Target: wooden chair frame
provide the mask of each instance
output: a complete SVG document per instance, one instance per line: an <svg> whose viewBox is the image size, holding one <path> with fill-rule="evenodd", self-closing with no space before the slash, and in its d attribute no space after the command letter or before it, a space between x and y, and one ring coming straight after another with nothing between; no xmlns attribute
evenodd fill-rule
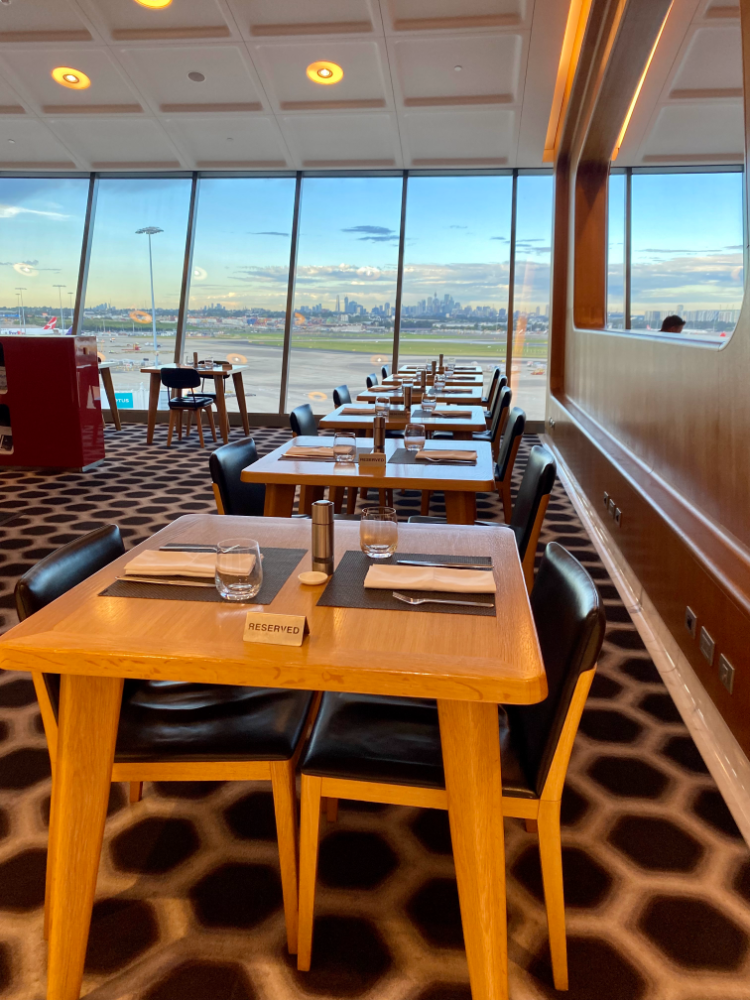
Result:
<svg viewBox="0 0 750 1000"><path fill-rule="evenodd" d="M182 415L185 411L187 415L186 426L186 438L189 436L193 411L196 417L196 424L201 448L205 448L201 414L205 409L207 413L208 423L215 443L217 439L214 419L211 407L213 403L207 403L202 407L193 409L189 408L170 408L167 443L167 447L171 446L172 438L175 424L177 424L179 441L182 437Z"/></svg>
<svg viewBox="0 0 750 1000"><path fill-rule="evenodd" d="M559 991L568 989L567 952L560 821L561 798L574 741L596 669L596 664L592 669L580 674L541 796L537 799L526 799L502 795L503 815L525 819L527 830L538 833L543 883L548 925L554 984ZM298 970L309 971L311 962L321 806L324 797L328 820L335 819L335 800L342 798L358 801L448 810L446 790L307 775L301 775L301 799Z"/></svg>
<svg viewBox="0 0 750 1000"><path fill-rule="evenodd" d="M233 761L179 762L168 761L114 762L111 782L128 782L130 786L130 804L141 801L143 781L271 781L277 832L283 900L289 954L296 954L298 937L298 840L296 770L300 755L318 712L321 696L319 692L314 695L300 742L293 757L283 761ZM55 779L58 733L57 720L42 672L32 672L32 677L41 712L50 757L53 783ZM52 867L48 859L46 881L44 932L45 940L49 936L52 884Z"/></svg>

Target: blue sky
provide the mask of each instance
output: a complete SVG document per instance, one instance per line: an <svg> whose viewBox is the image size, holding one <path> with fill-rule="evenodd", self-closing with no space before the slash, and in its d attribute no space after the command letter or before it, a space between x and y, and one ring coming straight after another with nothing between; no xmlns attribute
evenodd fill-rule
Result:
<svg viewBox="0 0 750 1000"><path fill-rule="evenodd" d="M738 308L742 298L742 174L732 173L633 176L633 309ZM408 184L404 301L409 306L432 294L450 294L464 305L506 305L511 178L506 176L412 177ZM371 178L304 178L295 304L334 306L336 294L351 296L368 307L394 299L402 182L400 176ZM227 306L285 308L294 190L294 178L205 179L201 184L191 299L193 309L218 300ZM137 228L152 224L165 230L153 239L156 306L178 308L190 187L189 179L102 180L100 186L86 304L108 301L123 309L150 306L147 237L134 235ZM31 305L55 305L61 283L65 305L76 285L88 180L0 178L0 305L11 308L16 302L15 286L25 287L24 300ZM519 179L517 307L531 311L548 297L552 178L522 175ZM610 245L611 290L621 263L622 229L614 214ZM612 179L612 201L621 204L622 180Z"/></svg>

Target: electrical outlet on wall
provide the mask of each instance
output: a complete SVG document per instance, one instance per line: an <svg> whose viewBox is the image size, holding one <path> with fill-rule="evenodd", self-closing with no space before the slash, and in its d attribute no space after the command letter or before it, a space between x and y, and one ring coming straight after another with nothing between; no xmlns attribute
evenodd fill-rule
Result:
<svg viewBox="0 0 750 1000"><path fill-rule="evenodd" d="M688 606L685 608L685 616L684 620L685 626L691 635L694 640L697 634L697 617L694 611Z"/></svg>
<svg viewBox="0 0 750 1000"><path fill-rule="evenodd" d="M723 654L719 657L719 678L724 687L732 694L734 680L735 670L733 666Z"/></svg>
<svg viewBox="0 0 750 1000"><path fill-rule="evenodd" d="M709 664L713 663L715 648L715 642L711 636L703 626L700 631L700 642L699 640L700 651Z"/></svg>
<svg viewBox="0 0 750 1000"><path fill-rule="evenodd" d="M614 520L618 527L622 526L621 525L622 513L620 508L616 506L614 513Z"/></svg>

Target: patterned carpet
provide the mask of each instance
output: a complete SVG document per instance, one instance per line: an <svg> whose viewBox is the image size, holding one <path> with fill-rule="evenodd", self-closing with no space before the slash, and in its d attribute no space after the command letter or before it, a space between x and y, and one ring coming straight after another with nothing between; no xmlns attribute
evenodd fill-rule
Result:
<svg viewBox="0 0 750 1000"><path fill-rule="evenodd" d="M470 1000L446 814L434 811L343 803L337 824L323 824L313 971L300 975L286 954L272 804L268 786L261 783L146 784L143 803L129 807L124 786L113 785L83 992L95 1000L375 1000ZM582 560L600 585L609 624L599 669L574 750L564 801L564 855L571 976L570 1000L750 1000L750 855L567 496L558 485L550 505L540 545L557 538ZM12 590L17 576L55 547L105 522L116 521L131 546L183 513L214 510L205 452L199 452L195 436L165 451L166 428L158 428L155 446L145 448L145 428L128 424L120 435L106 429L107 460L89 473L2 474L0 481L0 626L14 625ZM41 926L50 785L48 759L32 685L22 674L0 679L0 998L38 1000L44 997L45 951ZM506 820L510 975L512 1000L543 1000L557 995L551 984L537 847L520 821ZM262 429L255 434L262 453L279 444L288 432ZM480 498L481 516L501 518L496 497ZM414 494L396 498L404 517L419 508ZM532 439L526 439L516 466L519 479Z"/></svg>

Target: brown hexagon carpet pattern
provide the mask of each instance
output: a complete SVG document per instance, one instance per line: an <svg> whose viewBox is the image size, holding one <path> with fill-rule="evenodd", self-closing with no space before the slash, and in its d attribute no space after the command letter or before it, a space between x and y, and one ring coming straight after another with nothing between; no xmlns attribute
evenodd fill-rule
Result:
<svg viewBox="0 0 750 1000"><path fill-rule="evenodd" d="M146 784L143 802L129 807L124 786L113 784L86 965L84 995L106 1000L470 1000L447 817L438 811L342 803L337 823L323 822L313 968L298 974L286 952L273 812L269 788L262 783ZM575 747L563 804L563 836L572 1000L750 1000L750 854L568 498L558 484L549 508L541 543L559 539L587 566L601 588L609 624L599 669ZM166 451L161 427L153 448L144 447L145 428L130 425L120 435L107 428L107 462L88 473L3 474L0 483L0 612L3 629L15 623L11 591L18 576L50 550L104 522L118 522L130 546L185 512L214 511L206 458L193 437ZM9 1000L43 1000L46 957L42 934L44 877L50 786L48 757L32 685L22 674L0 677L0 997ZM515 1000L548 1000L556 995L551 983L537 846L520 821L506 820L511 998ZM259 429L254 432L262 453L286 439L287 431ZM480 497L480 516L502 518L495 496ZM417 493L396 497L403 517L419 509ZM527 439L519 456L517 482L533 439ZM441 496L434 497L432 512L441 513Z"/></svg>

